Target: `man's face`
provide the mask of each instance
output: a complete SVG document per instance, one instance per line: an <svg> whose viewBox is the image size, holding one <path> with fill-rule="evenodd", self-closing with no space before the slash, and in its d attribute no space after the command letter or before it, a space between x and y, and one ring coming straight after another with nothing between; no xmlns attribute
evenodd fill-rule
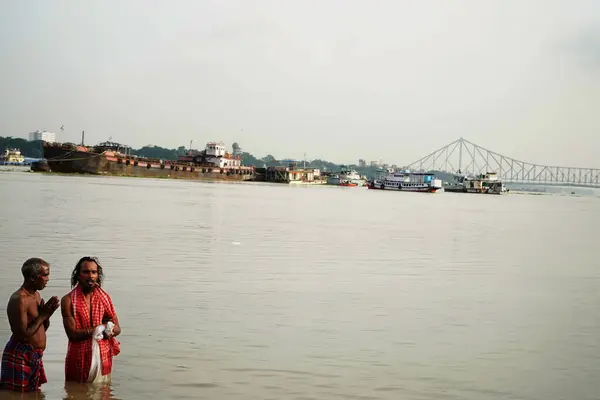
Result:
<svg viewBox="0 0 600 400"><path fill-rule="evenodd" d="M80 271L78 279L80 285L84 288L91 289L95 287L97 282L98 276L98 267L96 263L92 261L85 261L82 265Z"/></svg>
<svg viewBox="0 0 600 400"><path fill-rule="evenodd" d="M43 290L47 284L49 280L50 271L50 267L48 266L43 266L40 270L38 275L31 279L34 281L34 285L37 291L38 290Z"/></svg>

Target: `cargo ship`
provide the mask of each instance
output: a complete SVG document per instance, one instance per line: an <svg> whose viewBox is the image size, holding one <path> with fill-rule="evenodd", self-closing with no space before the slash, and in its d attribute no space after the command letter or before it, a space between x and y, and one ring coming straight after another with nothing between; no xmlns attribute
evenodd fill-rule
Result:
<svg viewBox="0 0 600 400"><path fill-rule="evenodd" d="M391 173L383 178L376 179L368 184L368 188L371 189L388 190L414 192L419 192L434 193L442 189L442 183L440 179L437 179L433 173L417 172L411 172L407 170Z"/></svg>
<svg viewBox="0 0 600 400"><path fill-rule="evenodd" d="M104 142L92 147L83 146L72 143L55 143L43 142L44 156L52 172L103 175L146 177L200 180L222 180L241 181L252 180L256 169L252 166L242 166L240 156L227 152L222 142L208 142L204 150L200 151L190 149L186 154L180 156L174 161L141 157L131 154L131 148L115 142Z"/></svg>

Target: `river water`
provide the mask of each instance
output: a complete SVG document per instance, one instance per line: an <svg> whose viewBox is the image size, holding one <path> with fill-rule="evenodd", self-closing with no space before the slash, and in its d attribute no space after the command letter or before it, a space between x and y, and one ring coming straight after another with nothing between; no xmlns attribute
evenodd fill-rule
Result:
<svg viewBox="0 0 600 400"><path fill-rule="evenodd" d="M211 183L125 178L77 177L17 172L0 173L1 208L0 337L2 347L10 335L5 310L6 299L21 283L20 267L25 259L38 255L51 263L51 281L41 296L64 295L69 291L69 276L77 260L84 255L98 256L106 271L105 288L113 298L122 325L121 352L115 359L111 387L65 386L63 369L67 345L59 311L52 317L44 361L49 382L42 389L46 399L474 399L597 399L600 392L600 275L598 246L600 235L600 192L590 196L423 194L371 191L362 188L304 187L250 183Z"/></svg>

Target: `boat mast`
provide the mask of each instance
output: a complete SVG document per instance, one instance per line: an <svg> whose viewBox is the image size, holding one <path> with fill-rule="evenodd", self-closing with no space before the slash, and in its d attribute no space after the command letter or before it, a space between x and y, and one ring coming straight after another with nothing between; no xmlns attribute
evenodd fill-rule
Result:
<svg viewBox="0 0 600 400"><path fill-rule="evenodd" d="M82 130L81 146L84 146L84 130Z"/></svg>

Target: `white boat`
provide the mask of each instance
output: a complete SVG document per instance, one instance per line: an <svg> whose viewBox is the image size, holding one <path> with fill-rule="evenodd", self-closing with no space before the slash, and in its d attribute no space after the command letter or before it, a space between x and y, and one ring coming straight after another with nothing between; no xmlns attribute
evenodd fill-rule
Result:
<svg viewBox="0 0 600 400"><path fill-rule="evenodd" d="M368 188L370 189L387 190L434 193L442 189L442 181L434 176L436 174L421 172L411 172L407 170L390 173L385 178L376 179L369 184Z"/></svg>
<svg viewBox="0 0 600 400"><path fill-rule="evenodd" d="M356 170L349 168L344 165L341 165L341 172L331 175L327 179L327 184L331 185L346 186L365 186L367 180L359 174Z"/></svg>

